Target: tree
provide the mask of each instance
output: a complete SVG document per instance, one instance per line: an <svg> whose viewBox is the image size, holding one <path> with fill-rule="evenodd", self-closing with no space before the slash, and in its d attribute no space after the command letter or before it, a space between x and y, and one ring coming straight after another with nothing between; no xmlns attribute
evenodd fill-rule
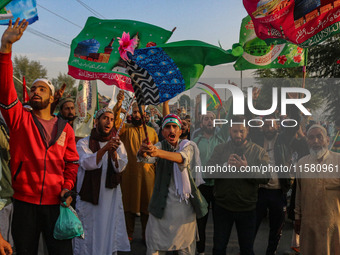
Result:
<svg viewBox="0 0 340 255"><path fill-rule="evenodd" d="M63 98L64 97L70 96L72 97L76 97L77 91L77 87L74 86L76 82L76 80L67 74L63 74L59 72L59 74L57 78L53 78L51 81L54 86L55 86L56 90L60 89L61 87L65 82L66 85L66 87Z"/></svg>
<svg viewBox="0 0 340 255"><path fill-rule="evenodd" d="M310 77L317 78L324 78L322 79L317 79L314 86L318 93L324 100L327 104L326 109L326 115L327 119L331 121L335 121L338 117L340 110L340 90L339 88L340 82L338 78L340 78L340 36L338 35L330 38L322 43L313 47L309 51L309 60L308 69L310 73Z"/></svg>
<svg viewBox="0 0 340 255"><path fill-rule="evenodd" d="M179 104L182 108L182 106L185 107L189 108L190 106L190 97L187 95L182 95L179 99Z"/></svg>
<svg viewBox="0 0 340 255"><path fill-rule="evenodd" d="M306 88L312 93L312 99L305 105L312 109L316 109L324 103L326 104L325 114L326 120L335 121L340 111L340 88L339 90L340 81L332 78L340 78L340 36L334 36L322 43L308 49L308 62L307 69L308 77L313 79L306 79ZM264 69L255 71L254 73L257 78L283 78L287 80L287 77L294 78L302 78L302 72L301 68L271 69ZM261 82L262 86L262 90L259 98L258 103L260 109L266 109L271 102L271 89L275 84L269 80L262 79ZM291 85L289 86L299 87L299 84L291 84L288 82L284 86Z"/></svg>
<svg viewBox="0 0 340 255"><path fill-rule="evenodd" d="M39 61L34 61L30 60L25 56L16 56L14 57L13 66L13 73L15 77L22 81L23 80L23 76L25 76L27 86L30 87L34 80L38 78L46 78L47 76L47 72L46 68L41 65ZM22 101L23 97L23 87L21 83L15 79L14 80L15 87L18 95L19 100Z"/></svg>

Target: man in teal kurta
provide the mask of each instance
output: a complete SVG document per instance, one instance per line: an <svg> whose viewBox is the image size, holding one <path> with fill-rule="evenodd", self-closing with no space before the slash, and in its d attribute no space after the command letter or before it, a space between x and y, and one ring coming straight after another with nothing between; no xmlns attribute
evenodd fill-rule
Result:
<svg viewBox="0 0 340 255"><path fill-rule="evenodd" d="M13 214L13 210L12 197L14 192L11 183L11 172L9 166L10 155L9 152L9 138L5 122L3 120L0 115L0 233L2 233L3 238L7 241L13 246L13 241L11 233L11 221Z"/></svg>
<svg viewBox="0 0 340 255"><path fill-rule="evenodd" d="M223 125L218 131L214 126L214 119L216 119L216 115L211 111L207 111L207 115L202 115L200 123L201 131L199 135L192 140L197 144L199 149L202 166L206 166L216 146L223 143L227 142L229 135L229 125ZM210 178L204 178L210 176L203 176L205 182L205 183L199 186L200 191L206 200L208 204L208 211L211 203L212 208L214 205L214 198L213 193L214 183L214 179ZM205 240L206 238L205 231L208 218L208 214L203 217L197 220L198 229L199 233L199 240L197 243L197 253L205 253Z"/></svg>

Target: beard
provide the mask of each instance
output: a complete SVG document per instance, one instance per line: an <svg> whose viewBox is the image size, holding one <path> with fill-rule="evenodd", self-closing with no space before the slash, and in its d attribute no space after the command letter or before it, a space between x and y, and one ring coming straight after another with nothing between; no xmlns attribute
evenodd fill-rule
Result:
<svg viewBox="0 0 340 255"><path fill-rule="evenodd" d="M99 134L101 135L99 136L106 137L107 137L111 135L112 131L112 129L107 133L106 133L101 125L98 125L97 129Z"/></svg>
<svg viewBox="0 0 340 255"><path fill-rule="evenodd" d="M277 131L266 131L268 132L264 132L264 135L267 140L273 140L277 133Z"/></svg>
<svg viewBox="0 0 340 255"><path fill-rule="evenodd" d="M132 117L131 121L134 126L138 127L142 125L142 119L140 119L138 120L133 117Z"/></svg>
<svg viewBox="0 0 340 255"><path fill-rule="evenodd" d="M319 149L315 149L311 148L309 150L311 156L317 159L319 159L323 157L327 151L328 149L327 147L323 147Z"/></svg>
<svg viewBox="0 0 340 255"><path fill-rule="evenodd" d="M190 132L189 130L184 131L186 132L182 132L182 134L180 136L181 140L182 139L186 137L189 136Z"/></svg>
<svg viewBox="0 0 340 255"><path fill-rule="evenodd" d="M67 116L63 118L68 121L72 121L78 116L76 116L72 114L67 115L69 116Z"/></svg>
<svg viewBox="0 0 340 255"><path fill-rule="evenodd" d="M246 139L241 139L237 141L235 141L232 137L232 141L234 145L238 147L243 145L244 144Z"/></svg>
<svg viewBox="0 0 340 255"><path fill-rule="evenodd" d="M208 135L214 134L215 130L215 128L214 127L210 128L203 126L202 129L203 133L205 133L210 134Z"/></svg>
<svg viewBox="0 0 340 255"><path fill-rule="evenodd" d="M31 98L30 100L30 104L34 111L35 110L42 110L47 108L49 104L49 99L47 99L44 101L33 101Z"/></svg>

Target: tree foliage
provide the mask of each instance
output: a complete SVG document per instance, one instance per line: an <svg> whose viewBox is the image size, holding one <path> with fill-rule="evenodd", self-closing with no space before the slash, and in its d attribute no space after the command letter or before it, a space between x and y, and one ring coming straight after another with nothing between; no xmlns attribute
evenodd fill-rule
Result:
<svg viewBox="0 0 340 255"><path fill-rule="evenodd" d="M63 74L59 72L59 74L57 78L53 78L51 81L54 85L56 89L57 90L61 88L61 87L64 83L66 84L66 88L64 93L64 97L73 96L71 97L76 97L77 91L77 87L75 86L76 80L72 77L67 74Z"/></svg>
<svg viewBox="0 0 340 255"><path fill-rule="evenodd" d="M305 87L312 93L312 99L305 105L313 110L318 109L321 105L326 104L325 114L325 118L331 121L337 120L337 115L340 111L340 81L333 78L340 78L340 45L339 36L334 36L320 44L308 49L308 54L307 77ZM285 87L301 87L303 74L301 66L296 68L274 69L260 69L255 71L254 74L257 78L257 81L262 85L261 92L258 102L259 109L268 109L271 105L272 87L277 87L277 84L274 83L272 79L260 79L263 78L280 78L284 80L279 82Z"/></svg>
<svg viewBox="0 0 340 255"><path fill-rule="evenodd" d="M179 99L179 104L181 108L182 106L185 107L189 108L190 106L190 97L187 95L182 95Z"/></svg>
<svg viewBox="0 0 340 255"><path fill-rule="evenodd" d="M46 68L41 65L39 61L36 61L30 60L25 56L15 56L13 62L13 75L22 82L24 75L25 77L27 86L30 87L34 80L38 78L46 78L47 76L47 72ZM14 82L17 93L20 101L22 101L23 96L23 87L21 83L15 79L14 78Z"/></svg>
<svg viewBox="0 0 340 255"><path fill-rule="evenodd" d="M317 45L309 50L309 60L308 69L310 74L309 76L313 78L317 78L314 83L314 87L317 91L319 96L323 98L326 105L326 116L328 120L333 121L339 118L338 115L340 111L340 42L340 36L335 36L318 45Z"/></svg>
<svg viewBox="0 0 340 255"><path fill-rule="evenodd" d="M26 84L29 88L32 85L33 81L39 78L47 78L47 69L38 61L31 60L26 56L15 56L13 60L13 73L15 77L21 81L23 81L24 75L26 80ZM67 74L59 73L58 77L51 80L52 83L55 87L56 91L61 88L61 87L65 82L67 86L64 93L64 97L69 96L75 97L77 92L77 88L75 86L76 80ZM23 96L23 88L22 83L15 79L14 80L15 87L20 101L22 101Z"/></svg>

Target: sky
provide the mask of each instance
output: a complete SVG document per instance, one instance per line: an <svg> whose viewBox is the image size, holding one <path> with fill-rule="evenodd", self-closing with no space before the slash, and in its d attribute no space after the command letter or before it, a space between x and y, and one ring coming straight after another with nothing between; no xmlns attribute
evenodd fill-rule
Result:
<svg viewBox="0 0 340 255"><path fill-rule="evenodd" d="M116 0L81 0L86 4L107 19L127 19L140 21L156 25L168 30L176 29L169 42L184 40L200 40L218 46L219 44L226 50L231 48L233 44L239 42L239 31L242 19L247 15L241 0L156 0L126 0L122 1ZM79 34L88 17L96 16L75 0L37 0L37 5L39 20L34 23L30 27L68 44ZM13 54L26 56L31 60L38 60L47 70L49 79L56 78L59 73L68 73L67 63L70 53L70 49L48 41L26 31L21 40L13 46ZM202 76L204 78L223 78L240 83L240 72L235 72L232 64L220 65L222 66L207 67ZM111 97L113 88L99 82L99 92ZM77 27L44 9L44 7L78 25ZM251 77L252 71L243 71L243 78ZM6 27L1 25L0 31L1 35Z"/></svg>

